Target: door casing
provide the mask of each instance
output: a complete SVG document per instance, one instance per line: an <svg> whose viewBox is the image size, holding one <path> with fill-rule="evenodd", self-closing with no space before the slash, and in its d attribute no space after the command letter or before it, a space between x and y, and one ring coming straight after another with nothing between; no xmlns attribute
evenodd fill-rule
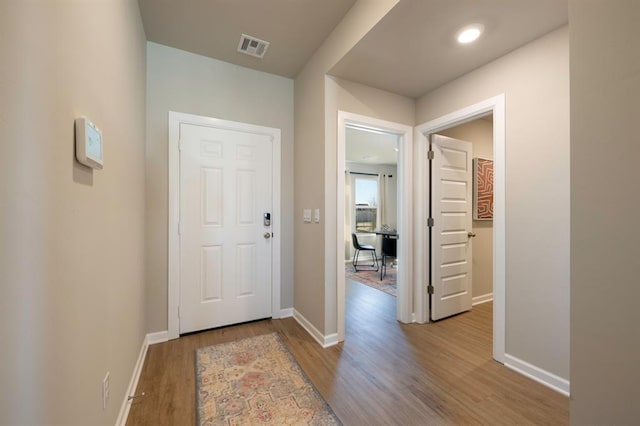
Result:
<svg viewBox="0 0 640 426"><path fill-rule="evenodd" d="M416 194L415 202L416 218L425 217L428 212L428 173L427 156L429 135L476 119L493 112L494 191L493 248L493 359L505 364L506 306L506 203L506 132L505 95L501 94L461 109L415 127L415 176ZM428 252L428 230L425 220L415 220L415 259L426 259ZM427 322L430 316L427 289L426 285L417 285L414 297L416 301L416 321L422 323ZM428 266L423 262L416 261L414 270L416 283L425 283L428 279Z"/></svg>
<svg viewBox="0 0 640 426"><path fill-rule="evenodd" d="M181 123L266 135L271 138L273 145L272 161L273 169L273 200L272 223L273 234L272 245L272 304L271 309L273 318L278 318L284 316L281 311L280 305L281 291L280 286L281 269L281 170L281 133L279 129L189 114L169 111L168 169L168 307L168 339L174 339L179 337L179 318L180 278L180 248L179 223L180 213L179 208L180 192L179 188L180 170L180 156L179 152L180 128Z"/></svg>

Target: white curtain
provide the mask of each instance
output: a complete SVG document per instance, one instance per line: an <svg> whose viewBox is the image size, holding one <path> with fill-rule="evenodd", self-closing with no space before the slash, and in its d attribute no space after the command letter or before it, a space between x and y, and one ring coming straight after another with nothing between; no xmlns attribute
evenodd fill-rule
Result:
<svg viewBox="0 0 640 426"><path fill-rule="evenodd" d="M386 211L387 207L387 187L388 183L387 180L388 178L386 174L378 174L378 195L377 218L377 228L380 229L385 225L387 225L388 216Z"/></svg>
<svg viewBox="0 0 640 426"><path fill-rule="evenodd" d="M352 219L353 210L352 193L351 185L352 183L350 172L347 170L345 174L345 213L344 226L345 234L344 232L345 246L345 260L350 260L352 257L352 240L351 242L352 224L353 220Z"/></svg>

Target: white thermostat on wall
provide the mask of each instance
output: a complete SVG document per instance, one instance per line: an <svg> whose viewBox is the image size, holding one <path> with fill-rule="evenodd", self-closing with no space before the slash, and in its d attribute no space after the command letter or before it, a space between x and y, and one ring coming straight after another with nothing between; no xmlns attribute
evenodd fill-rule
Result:
<svg viewBox="0 0 640 426"><path fill-rule="evenodd" d="M85 117L80 117L75 120L75 148L77 160L82 164L95 169L103 169L103 143L101 131L89 120Z"/></svg>

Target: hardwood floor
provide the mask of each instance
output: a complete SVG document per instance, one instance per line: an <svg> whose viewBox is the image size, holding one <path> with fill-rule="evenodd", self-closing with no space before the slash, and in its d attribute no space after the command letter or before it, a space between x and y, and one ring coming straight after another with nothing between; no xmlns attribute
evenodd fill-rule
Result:
<svg viewBox="0 0 640 426"><path fill-rule="evenodd" d="M568 424L569 399L492 361L492 305L488 303L476 306L472 311L439 322L426 325L398 323L395 319L395 298L359 283L348 281L347 288L346 342L323 350L294 319L268 320L199 333L149 347L137 392L146 394L132 405L127 425L195 425L194 352L195 348L277 331L302 368L345 425L400 425L481 424L485 425Z"/></svg>

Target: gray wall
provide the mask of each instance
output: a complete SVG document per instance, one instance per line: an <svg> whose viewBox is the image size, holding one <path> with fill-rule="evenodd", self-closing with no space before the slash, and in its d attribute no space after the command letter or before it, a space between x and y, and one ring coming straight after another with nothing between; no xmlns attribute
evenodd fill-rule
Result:
<svg viewBox="0 0 640 426"><path fill-rule="evenodd" d="M144 204L145 38L136 0L83 1L7 0L0 2L0 390L0 425L114 425L145 336L144 301ZM86 114L103 132L105 169L93 171L74 162L74 118ZM110 400L106 411L102 409L101 380L110 371Z"/></svg>
<svg viewBox="0 0 640 426"><path fill-rule="evenodd" d="M146 258L146 279L147 327L149 331L167 331L167 281L168 171L168 111L174 111L272 127L281 129L281 210L282 214L281 293L281 308L293 307L293 80L257 71L150 42L147 45L147 119L146 168L146 225L147 235Z"/></svg>
<svg viewBox="0 0 640 426"><path fill-rule="evenodd" d="M413 125L415 114L415 101L409 98L357 83L330 76L325 76L325 145L326 159L324 172L326 181L325 191L326 211L332 213L326 215L325 247L333 252L341 242L337 241L336 203L337 193L337 154L338 112L343 111L407 125ZM325 306L327 334L337 332L337 277L335 271L342 273L343 265L336 265L336 256L326 256L325 261L325 267L331 272L325 275L326 306Z"/></svg>
<svg viewBox="0 0 640 426"><path fill-rule="evenodd" d="M640 209L638 166L640 147L638 135L638 120L640 116L640 38L637 33L640 16L640 3L636 0L570 0L571 86L571 391L570 419L573 425L597 424L636 425L640 416L637 387L640 382L640 311L637 306L640 299L640 285L638 277L638 245L640 234L637 223Z"/></svg>
<svg viewBox="0 0 640 426"><path fill-rule="evenodd" d="M504 92L506 102L506 353L565 379L569 380L569 35L566 27L549 34L418 99L416 109L416 123L423 123Z"/></svg>

